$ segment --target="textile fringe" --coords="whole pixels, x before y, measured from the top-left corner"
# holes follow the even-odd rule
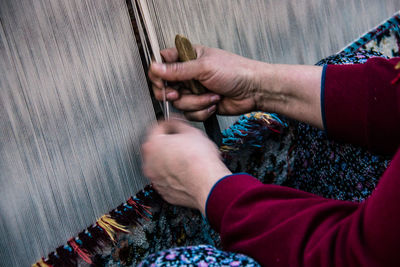
[[[237,122],[227,129],[222,132],[223,136],[223,144],[220,149],[223,153],[227,154],[227,152],[237,151],[243,147],[243,145],[251,147],[256,147],[260,148],[263,147],[264,141],[270,132],[281,133],[284,127],[287,127],[287,124],[280,120],[278,116],[272,113],[258,112],[254,112],[240,116]]]
[[[118,206],[117,208],[102,216],[93,224],[73,238],[68,241],[66,245],[58,247],[55,251],[50,253],[47,258],[43,258],[31,266],[38,267],[77,266],[79,259],[89,264],[94,265],[96,252],[107,245],[111,245],[116,242],[117,233],[130,233],[129,228],[137,226],[142,224],[142,220],[150,220],[152,216],[149,204],[160,197],[150,185],[148,185],[134,197],[129,198],[126,202]]]

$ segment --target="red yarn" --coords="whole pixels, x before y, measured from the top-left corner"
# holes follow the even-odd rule
[[[72,248],[80,257],[82,259],[87,263],[89,264],[93,264],[92,259],[91,261],[91,256],[86,250],[79,247],[79,246],[74,239],[75,238],[71,238],[68,242],[68,243]]]

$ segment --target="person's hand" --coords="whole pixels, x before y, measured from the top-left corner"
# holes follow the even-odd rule
[[[146,177],[150,179],[154,187],[165,200],[172,204],[198,209],[205,215],[205,206],[207,197],[214,184],[221,178],[231,173],[221,160],[219,152],[216,146],[199,130],[190,126],[184,122],[173,119],[167,122],[162,122],[157,126],[153,128],[147,137],[147,141],[142,145],[143,159],[143,171]]]
[[[172,101],[173,105],[178,109],[183,110],[185,115],[188,119],[201,121],[206,119],[217,110],[217,114],[228,115],[237,115],[252,111],[256,109],[256,104],[255,100],[256,92],[259,88],[256,72],[261,68],[264,63],[252,60],[218,49],[201,46],[195,46],[198,59],[182,63],[177,63],[178,55],[176,48],[162,50],[161,54],[167,64],[152,63],[149,72],[149,76],[153,84],[153,89],[156,99],[161,101],[163,98],[162,90],[164,86],[163,80],[175,82],[178,81],[185,81],[193,79],[200,81],[210,92],[198,96],[190,93],[187,89],[181,90],[177,90],[170,87],[166,87],[167,100]]]
[[[237,115],[257,110],[261,111],[278,113],[287,117],[304,122],[323,129],[321,106],[321,80],[323,67],[319,66],[270,64],[245,58],[219,49],[209,48],[202,46],[195,46],[198,59],[182,63],[177,62],[178,54],[175,48],[163,50],[161,54],[166,62],[165,64],[152,64],[149,71],[149,76],[152,81],[155,97],[159,100],[163,99],[162,89],[164,85],[163,80],[175,82],[195,79],[202,83],[210,92],[197,96],[185,90],[180,91],[170,87],[166,88],[167,98],[177,108],[184,111],[187,118],[193,120],[205,120],[216,111],[222,115]]]

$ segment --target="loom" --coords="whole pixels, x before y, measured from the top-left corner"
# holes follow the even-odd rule
[[[140,51],[146,49],[138,40],[143,37],[143,25],[137,23],[137,32],[133,28],[137,2],[133,0],[0,0],[0,227],[0,266],[28,266],[53,250],[90,225],[102,216],[128,199],[148,183],[141,173],[140,147],[146,128],[156,122],[157,104],[152,101],[145,70],[148,60],[142,57]],[[317,1],[230,0],[226,1],[188,0],[146,0],[161,48],[173,46],[175,34],[181,33],[189,37],[192,42],[225,49],[252,58],[269,62],[310,64],[338,50],[350,41],[399,9],[398,1],[392,0]],[[222,129],[234,122],[233,118],[218,118]]]

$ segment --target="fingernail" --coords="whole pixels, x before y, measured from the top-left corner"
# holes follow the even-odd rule
[[[168,94],[167,92],[166,98],[167,96],[167,100],[171,100],[176,98],[177,97],[177,93],[175,92],[169,92]]]
[[[215,95],[211,96],[211,102],[214,103],[219,101],[220,100],[220,96],[218,95]]]
[[[211,106],[209,109],[208,107],[208,111],[207,109],[208,113],[213,113],[216,109],[216,105]]]
[[[154,62],[153,64],[153,68],[156,68],[154,69],[160,71],[158,72],[163,72],[163,74],[166,70],[166,65],[161,63],[158,63]]]

